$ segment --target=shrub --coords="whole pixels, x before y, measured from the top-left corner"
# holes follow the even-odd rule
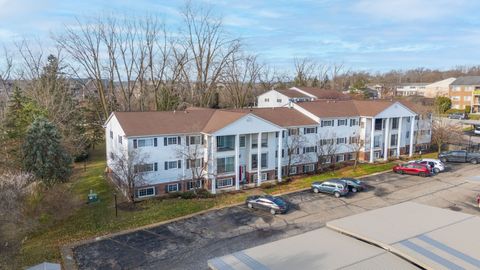
[[[458,109],[449,109],[445,112],[448,114],[453,113],[464,113],[465,111],[466,110]]]
[[[466,105],[465,108],[464,112],[469,114],[471,111],[471,106],[470,105]]]
[[[266,183],[262,183],[260,186],[260,188],[265,189],[270,189],[274,187],[275,185],[274,183],[268,182],[264,182]]]
[[[211,194],[208,190],[204,189],[197,189],[196,191],[190,190],[191,191],[180,192],[176,192],[168,193],[167,197],[170,198],[192,199],[203,198],[211,198],[215,196],[216,195]]]

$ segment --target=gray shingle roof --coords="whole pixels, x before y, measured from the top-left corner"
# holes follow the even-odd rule
[[[480,76],[463,76],[465,77],[460,77],[451,83],[451,85],[480,85]]]

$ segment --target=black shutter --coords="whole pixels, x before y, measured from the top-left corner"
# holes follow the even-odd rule
[[[303,130],[303,133],[306,134],[307,128],[303,128],[304,132]]]
[[[318,127],[315,127],[315,133],[318,133]]]
[[[188,158],[186,161],[186,169],[189,169],[190,167],[190,162],[191,162]]]
[[[164,140],[164,146],[167,146],[167,137],[165,137]]]
[[[178,183],[178,191],[182,191],[181,187],[182,187],[181,183]]]
[[[278,139],[278,135],[279,135],[277,131],[275,134],[276,139],[277,137]]]
[[[133,147],[136,148],[137,148],[137,139],[134,139],[133,142]]]
[[[276,150],[275,152],[275,156],[277,159],[278,155],[278,150]]]
[[[189,146],[190,142],[190,138],[189,140],[190,136],[186,136],[186,145]]]
[[[282,131],[282,138],[286,137],[285,136],[285,131]]]
[[[154,164],[154,171],[158,171],[158,164],[156,161]]]
[[[323,125],[323,121],[321,121],[321,127],[325,126]]]
[[[181,145],[181,138],[182,137],[178,136],[177,143],[179,145]]]
[[[165,193],[168,193],[168,184],[166,184],[165,187]]]
[[[201,135],[201,142],[203,146],[205,143],[204,139],[204,135]]]
[[[304,146],[303,148],[303,153],[307,152],[306,151],[306,148]]]
[[[182,161],[180,160],[177,161],[178,165],[178,168],[181,168],[181,165]]]
[[[164,169],[167,170],[168,170],[168,163],[166,160],[164,164]]]
[[[315,152],[317,152],[317,146],[315,146]]]
[[[282,159],[284,156],[284,149],[282,149]]]
[[[157,138],[154,138],[154,147],[157,147]]]

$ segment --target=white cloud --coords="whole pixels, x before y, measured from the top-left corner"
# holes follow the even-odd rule
[[[366,14],[373,19],[377,18],[395,21],[431,20],[445,20],[451,16],[455,16],[460,11],[467,7],[465,0],[458,0],[454,1],[448,0],[437,0],[433,1],[429,0],[397,0],[393,1],[379,0],[359,0],[353,7],[355,11]]]
[[[0,0],[0,20],[3,20],[11,18],[18,18],[25,15],[42,10],[48,9],[52,0],[43,0],[39,1],[33,0]]]
[[[228,15],[223,18],[223,23],[228,26],[239,27],[244,27],[254,25],[256,22],[254,20],[231,14],[233,15]]]

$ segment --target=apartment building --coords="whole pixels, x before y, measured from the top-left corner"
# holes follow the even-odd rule
[[[450,84],[449,92],[449,96],[452,102],[452,109],[466,109],[467,106],[470,106],[472,113],[480,113],[480,76],[466,76],[464,77],[460,77],[458,78]]]
[[[448,78],[443,80],[442,80],[426,85],[426,86],[423,92],[423,96],[429,98],[433,98],[441,96],[443,96],[447,97],[449,93],[450,84],[454,82],[457,78]]]
[[[257,101],[257,107],[261,108],[270,107],[280,107],[290,105],[293,103],[309,101],[322,100],[347,100],[351,98],[347,95],[337,91],[317,88],[309,87],[293,87],[288,89],[275,90],[271,90],[258,96]]]
[[[135,194],[138,199],[179,191],[185,191],[197,187],[205,188],[214,193],[221,191],[238,190],[243,187],[257,186],[266,181],[275,180],[281,181],[287,174],[292,175],[312,172],[316,169],[319,153],[323,153],[321,164],[328,164],[353,160],[358,152],[360,160],[367,162],[383,160],[405,154],[411,155],[417,148],[430,144],[430,129],[431,117],[420,118],[412,104],[392,101],[354,100],[317,100],[315,101],[291,102],[289,106],[280,106],[283,102],[269,108],[222,110],[191,108],[184,111],[156,112],[114,112],[105,123],[107,164],[112,175],[122,175],[122,171],[118,169],[119,159],[125,158],[131,162],[135,172],[141,174],[141,184],[138,184]]]
[[[423,95],[424,92],[428,83],[403,83],[396,86],[396,95],[399,96],[404,96]]]

